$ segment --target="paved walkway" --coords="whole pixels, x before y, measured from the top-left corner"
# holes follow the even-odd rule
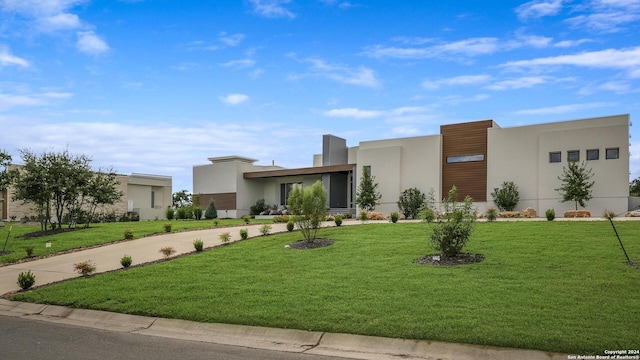
[[[44,321],[50,321],[115,331],[123,331],[142,334],[203,341],[222,344],[359,359],[489,359],[557,360],[568,358],[567,354],[550,353],[539,351],[413,340],[383,338],[344,334],[336,334],[287,329],[279,329],[222,324],[205,324],[182,320],[147,317],[81,309],[74,309],[57,306],[16,302],[0,299],[0,316],[22,316]],[[164,258],[159,249],[168,246],[175,247],[176,256],[194,251],[193,242],[196,238],[203,240],[205,249],[222,244],[219,235],[224,232],[231,232],[232,242],[240,239],[239,228],[248,228],[249,238],[260,236],[260,224],[240,227],[188,231],[152,236],[17,264],[0,267],[0,295],[19,290],[16,279],[20,272],[31,270],[36,276],[36,286],[81,276],[73,270],[73,264],[91,259],[96,264],[97,272],[105,272],[121,268],[120,259],[125,254],[132,256],[133,265],[155,261]],[[271,233],[286,232],[286,224],[272,224]],[[342,225],[358,225],[360,221],[345,221]],[[368,221],[367,223],[386,223],[386,221]],[[325,222],[324,226],[334,225]]]

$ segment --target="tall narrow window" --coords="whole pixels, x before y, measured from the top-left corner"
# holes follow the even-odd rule
[[[155,192],[153,191],[151,191],[151,208],[154,209],[155,207]]]
[[[284,205],[283,206],[287,205],[287,202],[289,194],[295,185],[302,186],[302,183],[283,183],[281,184],[280,185],[280,205]]]
[[[552,163],[557,163],[561,162],[561,152],[550,152],[549,155],[549,162]]]
[[[619,157],[619,148],[607,148],[606,151],[606,159],[618,159]]]

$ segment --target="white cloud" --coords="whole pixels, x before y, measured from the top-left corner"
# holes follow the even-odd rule
[[[64,13],[60,13],[52,16],[44,17],[40,20],[40,26],[49,31],[54,31],[79,28],[82,25],[78,16],[74,14]]]
[[[502,64],[501,67],[512,68],[533,68],[540,67],[559,66],[563,65],[593,68],[603,68],[627,70],[632,77],[640,78],[640,46],[635,48],[619,49],[609,49],[597,51],[587,52],[571,55],[565,55],[527,60],[513,61]]]
[[[223,96],[219,97],[220,101],[221,101],[229,105],[237,105],[245,102],[249,100],[249,96],[245,94],[237,94],[233,93]]]
[[[77,46],[80,51],[85,53],[94,55],[103,53],[109,51],[109,47],[106,42],[94,33],[91,31],[86,32],[79,32],[78,37]]]
[[[256,61],[252,59],[249,58],[234,60],[224,63],[218,64],[221,66],[231,68],[247,68],[255,66]]]
[[[584,43],[591,42],[593,41],[589,39],[580,39],[578,40],[567,40],[559,41],[553,44],[554,47],[562,48],[566,48],[578,46]]]
[[[490,75],[483,74],[479,75],[467,75],[449,78],[445,79],[433,80],[428,79],[423,81],[422,86],[427,89],[431,90],[435,90],[443,86],[455,86],[476,85],[485,83],[491,80],[492,78]]]
[[[627,30],[625,26],[637,23],[640,19],[640,1],[636,0],[594,0],[582,6],[577,6],[578,12],[583,12],[583,14],[574,16],[564,21],[576,27],[583,27],[592,31],[607,33],[613,33]]]
[[[410,117],[417,114],[423,114],[429,111],[431,109],[424,107],[419,107],[401,107],[390,110],[367,110],[356,108],[341,108],[328,110],[323,113],[325,116],[334,117],[339,117],[361,119],[368,119],[384,117],[397,120]]]
[[[531,18],[538,18],[546,16],[552,16],[557,14],[562,8],[563,0],[535,0],[523,4],[519,6],[515,10],[518,16],[521,20],[525,20]]]
[[[0,46],[0,67],[12,65],[23,67],[30,67],[30,63],[26,60],[16,56],[12,54],[10,50],[5,46]]]
[[[295,18],[296,14],[285,8],[284,5],[290,3],[290,0],[249,0],[249,2],[253,7],[253,12],[261,16],[269,18]]]
[[[296,80],[306,77],[316,77],[327,78],[334,81],[346,84],[373,88],[377,88],[381,87],[381,83],[372,69],[363,66],[353,67],[337,64],[331,64],[321,59],[315,58],[308,58],[301,61],[310,64],[309,73],[289,75],[289,79]],[[289,54],[288,56],[295,59],[295,54]]]
[[[519,78],[500,81],[485,87],[486,89],[499,91],[504,90],[509,90],[526,88],[530,88],[547,82],[547,79],[544,77],[536,77],[532,76],[530,77],[523,77]]]
[[[225,32],[221,32],[219,35],[219,41],[225,45],[227,46],[234,47],[240,44],[240,43],[245,37],[245,35],[240,33],[234,34],[228,34]]]
[[[55,92],[44,92],[46,93],[34,94],[4,94],[0,93],[0,111],[6,111],[16,107],[24,107],[43,106],[51,104],[51,101],[70,98],[72,95],[71,93]]]
[[[607,107],[612,106],[612,104],[601,102],[597,102],[595,103],[572,104],[549,107],[532,109],[526,109],[517,111],[512,114],[517,115],[543,115],[562,114],[579,111],[596,108],[603,107]]]
[[[462,56],[471,57],[490,54],[497,52],[500,48],[500,44],[497,38],[489,37],[484,37],[480,38],[472,38],[458,41],[441,43],[436,45],[421,47],[402,47],[377,45],[369,47],[363,53],[369,57],[378,58],[416,59],[423,59],[445,57],[453,57]]]

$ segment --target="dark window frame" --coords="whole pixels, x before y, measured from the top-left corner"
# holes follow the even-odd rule
[[[463,155],[447,156],[446,159],[447,164],[458,163],[479,162],[485,161],[485,155],[483,154],[472,154],[468,155]]]
[[[620,155],[620,152],[619,147],[614,147],[616,148],[611,147],[613,148],[606,148],[605,151],[605,158],[608,160],[615,159],[619,159]],[[610,156],[610,151],[615,151],[615,156]]]
[[[562,158],[561,154],[563,154],[559,151],[552,151],[554,152],[549,152],[549,163],[560,163]],[[557,155],[557,159],[555,158]]]
[[[599,160],[599,149],[587,149],[586,152],[586,160],[588,161],[592,161]],[[589,155],[592,155],[595,154],[595,157]]]
[[[570,150],[568,151],[567,152],[567,161],[571,162],[572,161],[580,161],[580,150]]]

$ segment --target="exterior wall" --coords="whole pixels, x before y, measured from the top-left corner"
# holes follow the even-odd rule
[[[517,211],[531,206],[540,214],[551,208],[555,209],[557,216],[562,216],[564,211],[576,208],[574,203],[561,203],[561,198],[556,189],[562,185],[558,178],[567,164],[567,151],[580,150],[580,162],[586,159],[586,149],[600,149],[600,160],[586,161],[587,169],[592,168],[594,185],[592,192],[594,198],[587,203],[586,209],[591,211],[592,216],[600,216],[606,209],[621,213],[628,210],[628,176],[629,172],[628,125],[628,115],[615,116],[503,129],[490,129],[488,134],[489,144],[488,158],[487,199],[492,203],[491,191],[506,181],[512,181],[519,187],[520,200]],[[610,147],[619,147],[619,159],[605,159],[605,149]],[[549,152],[561,151],[562,161],[558,163],[549,163]]]

